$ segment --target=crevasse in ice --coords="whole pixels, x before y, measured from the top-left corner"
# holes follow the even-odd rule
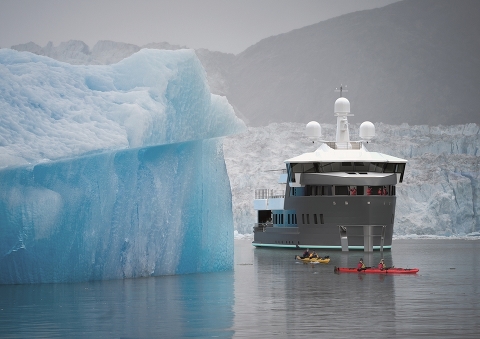
[[[229,270],[233,265],[233,227],[230,185],[224,161],[221,137],[242,131],[245,127],[225,98],[210,94],[203,68],[192,50],[169,51],[143,50],[116,64],[105,66],[75,66],[25,52],[0,49],[0,284],[54,282],[69,282]]]

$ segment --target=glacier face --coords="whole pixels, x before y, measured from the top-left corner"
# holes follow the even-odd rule
[[[233,226],[230,184],[225,165],[221,136],[241,131],[245,126],[234,114],[226,99],[210,94],[203,69],[192,51],[173,51],[143,50],[115,65],[103,66],[74,66],[31,54],[0,50],[0,221],[0,283],[67,282],[228,270],[233,268]]]
[[[408,160],[403,183],[397,185],[397,200],[394,231],[394,236],[462,236],[480,233],[480,127],[475,124],[448,126],[430,126],[388,125],[376,122],[376,137],[366,146],[368,150],[385,153]],[[251,233],[255,219],[253,206],[254,190],[260,188],[284,190],[284,184],[278,184],[279,173],[285,167],[284,160],[305,152],[315,150],[319,145],[313,145],[304,133],[305,125],[296,123],[273,123],[263,127],[249,127],[248,132],[227,137],[224,143],[225,158],[231,182],[235,229],[242,234]],[[322,132],[325,139],[335,139],[336,125],[322,124]],[[358,128],[352,125],[351,140],[357,140]]]

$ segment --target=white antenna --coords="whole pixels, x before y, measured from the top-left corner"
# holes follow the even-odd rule
[[[335,92],[340,92],[340,97],[343,97],[343,92],[348,92],[348,91],[346,87],[347,87],[346,85],[344,86],[341,84],[339,88],[337,87],[335,90]]]

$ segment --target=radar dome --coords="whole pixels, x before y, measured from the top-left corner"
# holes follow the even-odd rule
[[[360,125],[360,129],[359,134],[360,138],[367,140],[369,140],[375,137],[375,128],[374,124],[369,121],[365,121]]]
[[[339,97],[335,102],[334,114],[335,113],[350,113],[350,104],[349,100],[343,97]]]
[[[319,123],[315,121],[310,121],[306,126],[306,135],[311,139],[317,139],[321,137],[321,127]]]

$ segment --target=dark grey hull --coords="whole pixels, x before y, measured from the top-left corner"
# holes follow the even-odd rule
[[[333,249],[351,249],[366,250],[366,246],[371,249],[375,250],[391,248],[392,241],[396,196],[310,196],[306,197],[290,197],[285,200],[285,210],[295,210],[298,225],[292,227],[260,225],[254,228],[254,246],[304,248]]]

